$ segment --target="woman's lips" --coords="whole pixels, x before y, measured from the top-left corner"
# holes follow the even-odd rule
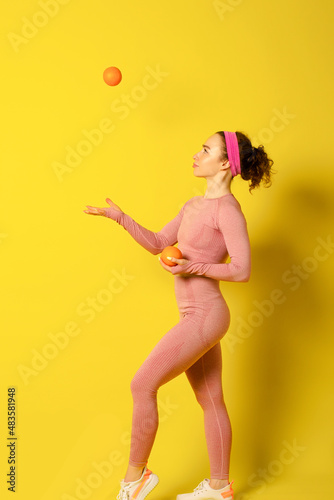
[[[197,164],[193,164],[193,168],[198,167],[198,165]]]

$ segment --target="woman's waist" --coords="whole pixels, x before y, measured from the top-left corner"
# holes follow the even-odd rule
[[[210,301],[215,299],[224,300],[219,285],[219,281],[200,275],[174,275],[174,288],[177,299],[187,300],[189,302],[201,302]]]
[[[188,282],[193,286],[204,288],[219,289],[219,282],[221,281],[204,275],[198,274],[185,273],[185,274],[180,273],[174,275],[175,283],[181,286],[188,286]]]

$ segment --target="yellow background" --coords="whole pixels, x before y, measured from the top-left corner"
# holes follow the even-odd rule
[[[1,287],[0,498],[13,498],[7,490],[7,387],[17,388],[17,499],[62,500],[77,498],[108,500],[116,497],[127,466],[132,408],[130,380],[157,341],[179,320],[171,275],[120,226],[107,218],[84,215],[85,205],[106,206],[108,196],[139,223],[156,232],[161,229],[190,197],[205,193],[206,180],[193,177],[192,158],[206,138],[219,130],[240,130],[265,147],[277,170],[272,187],[249,193],[247,183],[237,177],[231,186],[247,218],[253,257],[252,277],[248,283],[219,283],[233,315],[230,330],[222,342],[224,392],[233,430],[230,480],[234,478],[236,499],[268,498],[307,499],[331,494],[334,459],[333,416],[333,248],[319,250],[319,241],[330,241],[333,236],[332,44],[333,6],[329,1],[202,0],[132,1],[25,0],[4,5],[1,17],[1,202],[0,221]],[[158,396],[161,422],[148,464],[161,481],[150,497],[167,499],[192,490],[209,472],[202,412],[184,375],[161,387]],[[118,87],[108,87],[101,76],[107,66],[119,66],[124,78]],[[56,348],[54,339],[67,329],[67,346]],[[73,167],[66,158],[69,150],[81,151]],[[105,131],[90,141],[84,135],[100,127]],[[285,299],[269,307],[275,289]],[[265,302],[270,311],[266,316],[257,311]],[[122,284],[116,276],[123,273],[128,277]],[[95,298],[99,311],[87,303]],[[96,469],[104,462],[104,475]],[[153,78],[154,70],[164,76]]]

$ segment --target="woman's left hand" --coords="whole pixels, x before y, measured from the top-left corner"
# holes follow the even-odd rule
[[[184,258],[180,259],[173,257],[170,258],[171,262],[174,262],[178,265],[174,266],[169,266],[164,263],[160,257],[159,256],[159,261],[163,268],[170,272],[174,275],[183,274],[187,274],[182,269],[182,267],[189,263],[190,261]]]

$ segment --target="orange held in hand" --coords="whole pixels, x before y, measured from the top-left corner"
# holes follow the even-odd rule
[[[182,259],[183,257],[181,252],[177,247],[171,246],[166,246],[168,247],[164,248],[161,254],[161,259],[165,264],[169,266],[174,266],[178,264],[176,263],[171,261],[166,258],[169,257],[174,257],[178,259]]]
[[[120,70],[116,67],[109,67],[104,70],[103,74],[103,78],[106,84],[110,86],[115,86],[119,84],[122,79],[122,75]]]

